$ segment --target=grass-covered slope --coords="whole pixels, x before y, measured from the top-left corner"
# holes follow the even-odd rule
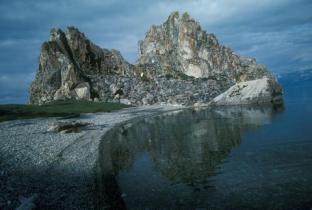
[[[128,107],[130,106],[118,103],[97,102],[83,101],[57,101],[52,103],[44,105],[15,105],[17,104],[0,105],[0,122],[2,121],[18,119],[22,119],[40,117],[54,117],[63,116],[63,117],[75,115],[79,116],[80,112],[81,113],[108,112]]]

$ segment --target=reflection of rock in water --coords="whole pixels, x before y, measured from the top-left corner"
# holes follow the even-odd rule
[[[255,128],[261,125],[269,122],[274,112],[272,108],[237,108],[217,109],[189,110],[173,114],[168,114],[138,121],[133,126],[129,125],[124,125],[109,132],[104,138],[101,144],[100,159],[100,173],[105,174],[117,174],[119,170],[130,168],[134,162],[136,154],[143,151],[147,151],[157,170],[164,176],[168,178],[172,181],[179,182],[195,186],[206,182],[208,177],[215,174],[218,164],[228,156],[232,148],[239,144],[241,140],[241,136],[246,129]]]

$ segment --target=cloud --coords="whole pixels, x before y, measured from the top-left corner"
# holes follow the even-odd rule
[[[37,65],[39,54],[39,49],[42,41],[40,39],[34,38],[29,37],[24,39],[10,39],[0,40],[0,49],[1,47],[0,56],[0,76],[4,74],[10,75],[11,74],[13,75],[21,73],[32,73],[36,70],[38,63]]]
[[[27,102],[28,95],[27,92],[28,89],[30,84],[34,77],[34,73],[29,73],[9,74],[2,74],[1,72],[0,77],[0,91],[1,89],[0,96],[0,103],[23,103]]]
[[[312,0],[264,0],[260,1],[240,0],[156,0],[152,1],[138,0],[56,0],[52,1],[44,0],[13,0],[0,2],[0,21],[1,25],[0,32],[0,76],[6,75],[13,84],[15,75],[33,75],[37,68],[38,57],[41,43],[48,39],[50,28],[55,27],[65,28],[66,26],[73,25],[77,27],[83,32],[95,43],[104,48],[114,48],[120,51],[129,62],[135,62],[137,58],[137,42],[145,37],[145,33],[152,24],[158,25],[165,21],[168,15],[173,11],[187,12],[199,22],[203,29],[216,34],[222,44],[230,47],[239,54],[256,57],[258,61],[267,65],[274,73],[280,73],[312,67],[312,60],[311,56],[312,42],[311,30],[312,26]],[[15,92],[20,91],[26,96],[27,90],[26,83],[16,83],[16,86],[21,86],[19,90],[13,88]],[[4,91],[2,87],[0,97]]]

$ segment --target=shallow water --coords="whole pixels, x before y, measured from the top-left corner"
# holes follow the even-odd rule
[[[299,86],[285,87],[285,107],[239,107],[193,110],[188,110],[140,120],[120,127],[108,133],[104,138],[101,144],[99,167],[100,174],[98,179],[100,188],[99,197],[113,208],[142,209],[210,209],[310,209],[312,205],[312,110],[312,99],[311,86]]]

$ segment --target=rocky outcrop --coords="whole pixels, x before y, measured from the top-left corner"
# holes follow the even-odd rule
[[[152,26],[146,34],[145,39],[139,42],[139,55],[138,62],[133,65],[127,62],[118,51],[103,49],[97,46],[87,39],[85,35],[73,27],[69,27],[65,32],[59,29],[51,29],[49,41],[44,43],[42,47],[39,62],[39,68],[35,79],[30,88],[30,103],[41,104],[56,100],[75,99],[96,100],[118,102],[137,105],[161,103],[170,104],[187,105],[207,103],[218,95],[239,82],[259,79],[265,76],[272,81],[276,82],[264,65],[257,64],[255,59],[242,57],[235,54],[231,49],[221,45],[215,36],[201,29],[200,25],[186,13],[181,16],[174,11],[162,25]]]
[[[229,88],[228,90],[216,97],[211,101],[211,104],[218,105],[229,105],[250,104],[258,104],[270,102],[274,104],[281,103],[282,99],[281,97],[282,91],[279,85],[275,81],[265,77],[260,79],[243,82],[238,83]]]
[[[148,64],[157,66],[157,74],[168,74],[173,75],[182,73],[188,76],[196,78],[211,78],[219,80],[225,80],[229,83],[234,83],[237,81],[255,79],[269,74],[265,66],[256,64],[255,59],[246,58],[238,56],[230,49],[220,44],[215,35],[202,30],[200,25],[185,12],[180,18],[179,13],[173,12],[168,18],[165,23],[159,26],[152,26],[146,35],[145,39],[139,43],[139,64]]]
[[[119,75],[126,75],[131,72],[132,65],[125,61],[117,50],[108,50],[100,48],[88,40],[83,33],[79,32],[75,27],[68,27],[66,33],[59,29],[52,29],[50,33],[50,37],[48,42],[43,43],[41,50],[39,61],[39,67],[35,81],[31,84],[30,91],[30,103],[40,104],[55,100],[59,100],[72,98],[77,99],[89,99],[97,97],[97,93],[94,89],[94,87],[90,82],[91,76],[104,75],[112,73]]]

